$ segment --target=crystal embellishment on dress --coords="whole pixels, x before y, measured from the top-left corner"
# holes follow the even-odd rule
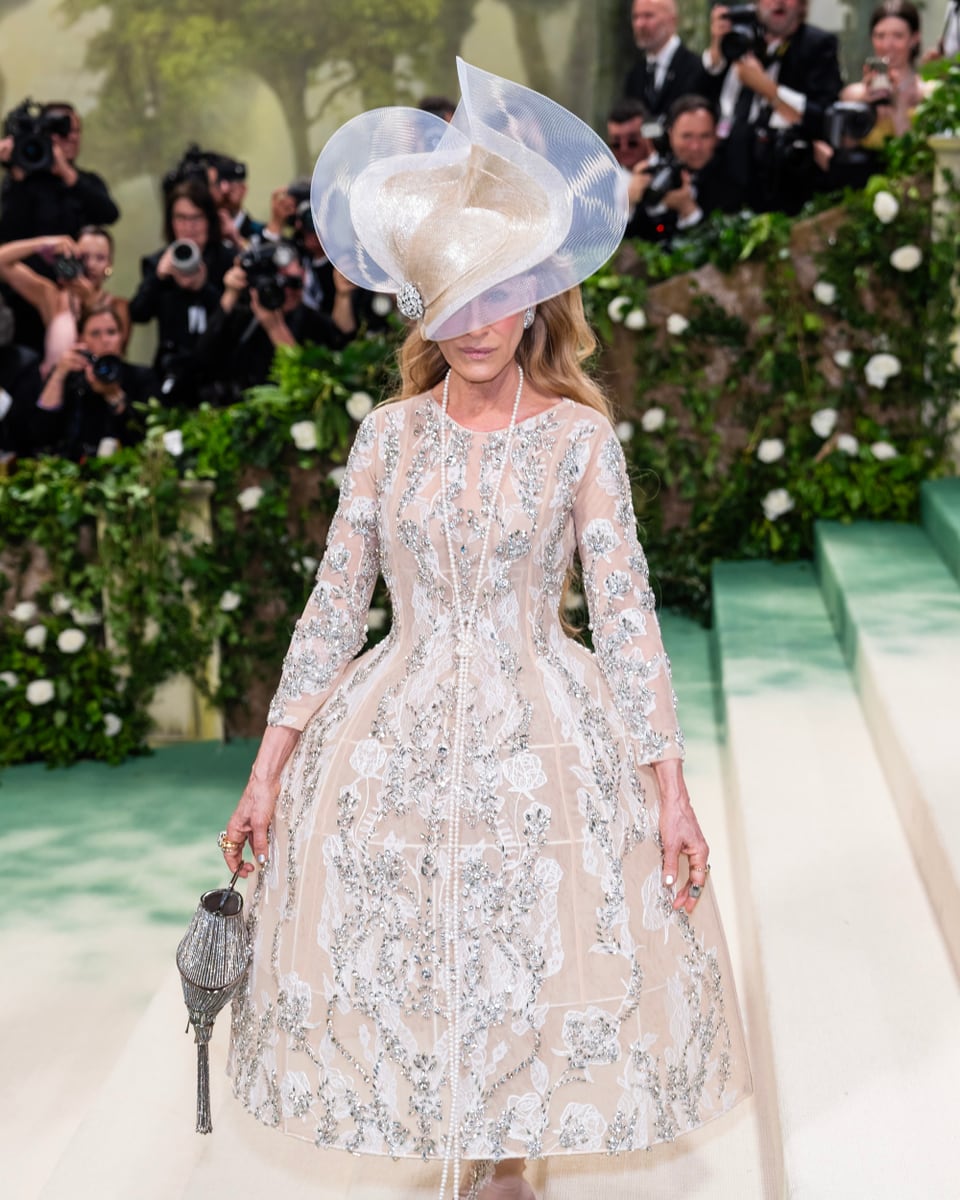
[[[460,1114],[460,1078],[463,1036],[461,1006],[461,982],[463,974],[460,952],[461,854],[460,831],[461,806],[463,798],[467,732],[468,670],[477,648],[477,614],[496,507],[509,458],[524,384],[524,371],[517,363],[518,383],[498,471],[487,504],[488,508],[472,595],[465,614],[460,587],[459,567],[452,537],[447,472],[447,436],[450,369],[444,378],[439,443],[441,495],[441,513],[451,572],[455,645],[456,677],[453,750],[448,809],[448,834],[450,869],[448,873],[444,937],[448,948],[447,962],[450,1104],[447,1135],[438,1200],[444,1200],[451,1166],[454,1192],[458,1186],[461,1157]]]
[[[405,282],[401,286],[396,299],[398,311],[405,317],[412,321],[418,321],[423,318],[425,309],[422,296],[419,290],[413,283]]]

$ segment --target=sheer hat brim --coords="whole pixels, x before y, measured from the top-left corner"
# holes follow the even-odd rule
[[[421,110],[397,107],[369,111],[346,123],[327,143],[314,169],[311,192],[312,215],[325,253],[346,278],[369,290],[395,294],[402,313],[419,322],[424,337],[444,340],[482,327],[575,286],[606,262],[621,241],[629,212],[623,174],[605,143],[584,122],[541,94],[457,60],[462,98],[450,123]]]

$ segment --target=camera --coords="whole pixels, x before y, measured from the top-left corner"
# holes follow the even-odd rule
[[[53,136],[67,137],[70,133],[71,123],[70,114],[46,115],[41,106],[28,98],[10,112],[4,120],[3,135],[13,137],[13,147],[8,166],[19,168],[27,174],[50,170],[53,164]]]
[[[283,276],[282,271],[297,259],[295,248],[285,243],[260,242],[247,248],[239,257],[239,265],[245,272],[249,289],[256,289],[258,301],[263,308],[272,311],[278,310],[283,306],[286,288],[299,285],[300,281]]]
[[[849,151],[855,148],[852,144],[861,142],[872,130],[877,121],[876,102],[848,101],[837,101],[825,110],[824,117],[824,139],[837,151]]]
[[[672,154],[666,154],[651,170],[651,178],[643,194],[641,203],[645,209],[656,209],[662,204],[666,194],[683,186],[683,164]]]
[[[186,276],[193,276],[201,269],[203,261],[199,245],[190,239],[178,239],[171,244],[170,249],[173,267],[179,273]]]
[[[188,147],[178,164],[170,171],[165,174],[162,181],[162,189],[165,196],[178,184],[185,182],[196,182],[209,191],[209,179],[208,168],[213,156],[208,152],[201,150],[198,144],[192,143]]]
[[[746,54],[751,52],[761,57],[765,49],[764,29],[757,15],[757,6],[753,4],[731,5],[727,10],[727,17],[731,23],[731,29],[721,38],[720,49],[724,58],[729,64],[737,61]]]
[[[106,385],[111,385],[119,382],[122,374],[123,360],[115,355],[108,355],[98,356],[88,351],[78,351],[92,365],[92,373],[97,381]]]
[[[85,275],[85,268],[82,260],[69,255],[57,254],[53,261],[53,268],[55,279],[61,282],[71,282]]]

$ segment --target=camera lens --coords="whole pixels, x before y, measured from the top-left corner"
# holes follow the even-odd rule
[[[196,243],[188,239],[179,239],[172,243],[170,249],[174,268],[183,275],[193,275],[200,270],[202,263],[202,256],[199,248]]]

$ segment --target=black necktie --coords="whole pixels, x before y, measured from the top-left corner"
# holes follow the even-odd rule
[[[658,90],[656,86],[656,64],[649,59],[645,57],[644,62],[644,100],[651,112],[655,109],[657,100]]]

